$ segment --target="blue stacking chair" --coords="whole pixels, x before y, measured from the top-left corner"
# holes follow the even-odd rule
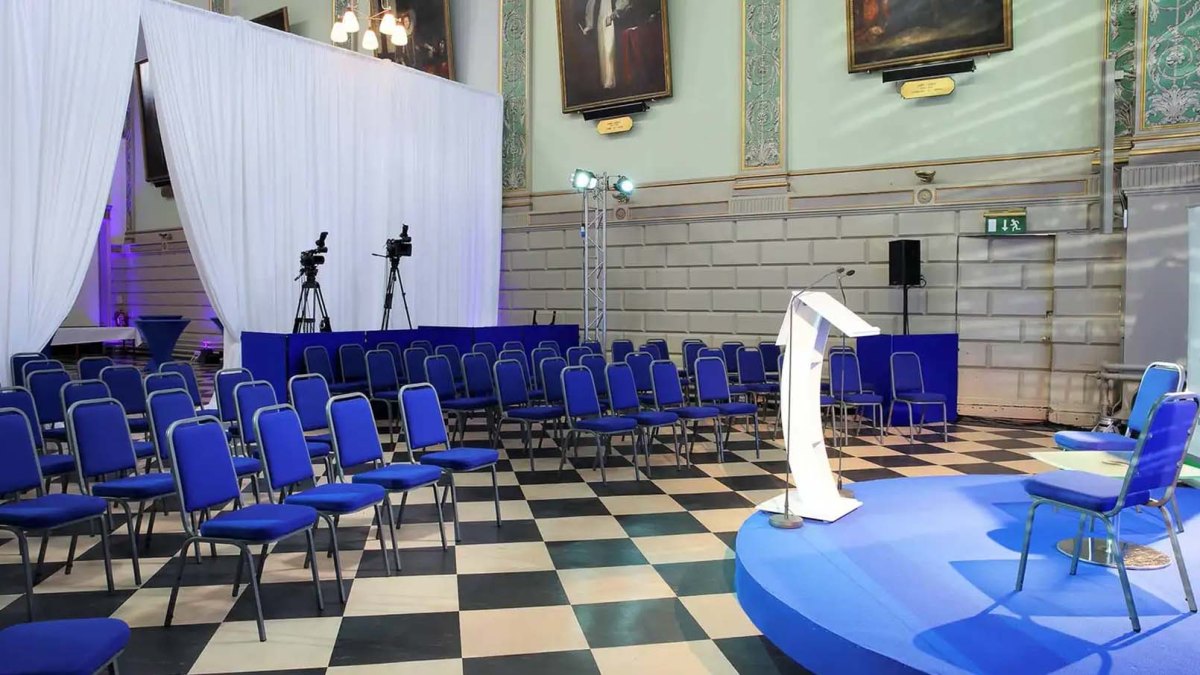
[[[398,343],[391,341],[379,343],[376,348],[384,350],[391,354],[396,368],[397,381],[402,383],[406,381],[406,375],[404,369],[403,351]]]
[[[695,361],[699,356],[700,351],[707,348],[706,344],[699,340],[685,340],[682,345],[682,349],[684,364],[681,374],[685,376],[694,385],[694,367]]]
[[[1016,587],[1017,592],[1022,589],[1035,516],[1038,507],[1047,504],[1079,513],[1079,524],[1075,539],[1070,574],[1074,575],[1077,569],[1085,526],[1089,518],[1100,519],[1104,524],[1110,550],[1115,559],[1133,632],[1140,632],[1140,624],[1126,570],[1118,525],[1120,513],[1125,509],[1146,506],[1157,508],[1169,536],[1189,609],[1193,613],[1198,611],[1178,540],[1166,509],[1166,504],[1172,500],[1189,444],[1200,415],[1200,396],[1187,392],[1166,394],[1151,408],[1145,430],[1136,443],[1124,478],[1107,477],[1080,471],[1056,471],[1040,474],[1025,480],[1024,487],[1033,499],[1027,519]]]
[[[101,371],[105,368],[111,366],[116,365],[112,358],[105,356],[90,356],[79,359],[77,366],[78,373],[81,380],[94,380],[99,379]]]
[[[780,371],[779,366],[782,355],[782,349],[775,342],[761,341],[758,346],[764,365],[767,382],[776,382],[780,380]]]
[[[502,343],[501,351],[519,351],[524,352],[525,350],[524,344],[520,341],[514,340],[509,340]]]
[[[516,360],[501,358],[494,367],[494,378],[500,417],[497,423],[498,428],[506,422],[517,423],[521,427],[524,449],[529,458],[530,472],[535,471],[532,443],[532,430],[534,424],[541,424],[543,435],[547,434],[547,426],[553,422],[556,426],[566,413],[561,405],[533,405],[526,387],[526,373],[524,367]],[[539,440],[539,450],[544,435]]]
[[[602,356],[604,352],[603,348],[600,342],[596,340],[584,340],[580,345],[587,349],[592,352],[591,353]]]
[[[657,358],[654,360],[670,360],[670,354],[669,346],[666,340],[660,338],[648,339],[644,346],[650,348],[643,351],[648,351]]]
[[[489,433],[489,441],[495,444],[499,444],[500,440],[497,426],[498,412],[492,368],[494,363],[488,359],[486,355],[478,352],[472,352],[463,356],[463,367],[467,397],[474,399],[482,398],[489,399],[487,424]]]
[[[0,437],[6,440],[0,444],[0,498],[14,499],[0,505],[0,529],[12,532],[16,538],[24,572],[26,604],[28,619],[33,621],[33,575],[28,546],[28,535],[42,536],[42,543],[38,558],[38,568],[42,565],[51,531],[83,522],[95,521],[101,536],[108,591],[114,591],[107,522],[107,504],[103,499],[81,494],[46,494],[43,489],[44,478],[40,470],[31,425],[24,413],[14,408],[2,408],[0,412]],[[31,490],[35,491],[35,498],[21,499],[21,494]],[[72,535],[70,550],[73,554],[78,535]],[[70,572],[70,559],[65,572]]]
[[[718,460],[723,461],[725,449],[734,420],[744,418],[753,422],[754,431],[756,458],[760,457],[760,446],[758,412],[758,406],[750,402],[732,401],[729,382],[724,362],[717,357],[700,357],[696,362],[697,404],[701,406],[709,405],[718,411],[716,436],[720,437],[720,427],[725,426],[725,440],[718,443]]]
[[[471,472],[483,469],[491,469],[497,527],[501,526],[501,519],[496,465],[499,460],[499,453],[496,449],[467,447],[451,448],[447,435],[443,416],[436,392],[430,383],[405,385],[400,394],[401,408],[410,461],[414,460],[414,452],[421,451],[418,461],[420,465],[435,467],[441,470],[448,479],[449,496],[454,510],[455,541],[461,541],[460,519],[457,510],[457,498],[454,475],[459,472]],[[444,450],[428,450],[441,446]]]
[[[592,374],[595,381],[595,387],[597,395],[602,407],[607,406],[608,396],[607,380],[605,374],[605,369],[607,364],[602,354],[591,353],[583,356],[579,365],[588,369]]]
[[[354,343],[339,345],[338,354],[342,381],[348,385],[360,390],[368,386],[367,366],[364,347],[360,344]]]
[[[738,371],[737,352],[745,346],[743,342],[739,341],[726,341],[721,344],[721,349],[729,378],[732,382],[737,379]]]
[[[425,360],[430,356],[430,352],[421,347],[410,347],[404,351],[404,367],[407,375],[406,382],[410,384],[415,383],[427,382],[427,374],[425,371]]]
[[[576,366],[581,365],[582,358],[593,353],[590,348],[583,346],[575,346],[567,349],[566,358],[569,366]]]
[[[74,380],[63,384],[60,391],[61,407],[65,414],[76,403],[83,401],[107,399],[112,397],[107,385],[102,380]],[[156,455],[153,440],[132,440],[135,455],[140,459],[146,459],[148,467]]]
[[[447,355],[432,355],[425,360],[425,369],[428,380],[437,393],[444,411],[454,419],[455,431],[451,436],[451,441],[456,434],[460,443],[465,439],[466,425],[471,416],[483,416],[490,425],[497,402],[495,396],[460,396],[453,378],[452,366]]]
[[[525,379],[528,398],[535,401],[544,399],[544,391],[536,385],[527,354],[521,350],[503,350],[499,356],[499,360],[515,360],[521,367],[522,372]]]
[[[637,421],[629,417],[605,416],[596,389],[596,381],[592,371],[585,366],[570,366],[561,371],[561,376],[568,430],[566,441],[563,445],[559,468],[560,473],[566,463],[568,447],[575,447],[579,434],[590,434],[595,438],[596,444],[595,464],[599,465],[602,482],[606,484],[605,458],[612,452],[612,437],[627,435],[635,438]]]
[[[22,371],[21,383],[25,386],[29,386],[29,378],[32,373],[46,371],[65,371],[65,367],[60,361],[49,359],[41,355],[39,359],[24,361],[21,367]]]
[[[169,599],[164,626],[171,626],[180,585],[187,566],[187,551],[192,544],[229,544],[237,547],[246,567],[254,599],[260,641],[266,640],[259,585],[268,547],[276,542],[303,533],[307,539],[308,553],[318,609],[324,611],[313,534],[319,513],[311,507],[291,504],[258,504],[243,506],[241,492],[222,422],[213,417],[206,416],[172,423],[167,432],[170,457],[185,539],[178,553],[178,571]],[[234,586],[235,597],[241,583],[243,565],[239,560]],[[263,546],[258,568],[250,551],[251,546]],[[197,528],[191,519],[194,514],[202,515],[204,519]],[[235,510],[218,511],[230,503]]]
[[[631,340],[623,339],[611,341],[611,355],[613,363],[623,363],[628,355],[634,352],[634,345]]]
[[[630,366],[640,401],[644,404],[653,406],[654,402],[653,389],[653,380],[651,372],[651,367],[654,361],[663,359],[655,359],[653,355],[644,351],[639,351],[627,355],[624,362]]]
[[[75,471],[74,457],[68,453],[47,453],[45,447],[34,399],[25,387],[12,387],[10,388],[0,388],[0,408],[14,408],[22,412],[30,423],[33,440],[41,473],[47,482],[45,487],[48,492],[50,478],[61,478],[63,492],[67,491],[67,477]]]
[[[895,405],[899,403],[906,405],[908,410],[910,444],[915,440],[913,420],[914,405],[921,410],[919,426],[923,427],[925,419],[925,408],[932,406],[940,407],[942,414],[943,442],[948,442],[948,429],[947,400],[944,394],[926,391],[923,379],[923,371],[919,355],[913,352],[894,352],[890,357],[892,399],[889,408],[887,427],[891,427],[892,415]]]
[[[126,516],[135,584],[142,584],[138,554],[138,534],[145,507],[148,503],[153,507],[160,499],[174,494],[174,481],[169,473],[156,472],[138,473],[137,460],[123,407],[115,398],[75,402],[67,411],[67,424],[76,460],[76,474],[79,479],[81,493],[96,496],[121,507]],[[138,517],[135,525],[131,506],[137,504]],[[146,534],[147,545],[152,534],[152,520]]]
[[[490,342],[477,342],[472,347],[472,352],[482,354],[487,358],[487,364],[489,372],[494,364],[498,359],[498,352],[494,343]]]
[[[393,445],[397,442],[396,435],[396,414],[398,407],[398,395],[400,384],[395,365],[390,352],[378,349],[367,352],[366,357],[366,370],[369,398],[374,402],[380,402],[386,407],[388,415],[390,440]]]
[[[561,349],[558,343],[553,340],[543,340],[538,343],[538,348],[552,350],[557,355],[561,356]]]
[[[436,347],[433,355],[438,356],[444,356],[447,360],[451,369],[452,380],[456,387],[460,389],[465,386],[461,360],[462,356],[457,346],[452,344],[444,344]]]
[[[839,350],[829,352],[830,394],[837,401],[843,424],[843,434],[848,433],[847,425],[851,408],[860,414],[855,426],[861,426],[862,410],[867,407],[873,411],[872,418],[881,442],[883,438],[885,425],[890,426],[890,419],[885,424],[881,424],[883,417],[883,397],[866,389],[861,379],[859,364],[856,354],[852,351]]]
[[[237,385],[235,396],[239,427],[242,431],[242,439],[246,449],[251,455],[258,456],[260,449],[256,447],[258,440],[252,425],[254,416],[259,409],[278,405],[273,387],[267,381],[252,381]],[[326,466],[326,481],[332,481],[334,476],[331,454],[331,445],[328,441],[306,438],[306,444],[310,457],[310,461],[320,461]]]
[[[227,424],[234,439],[241,443],[241,430],[238,425],[238,418],[236,401],[234,395],[237,386],[243,383],[253,381],[253,376],[249,370],[244,368],[221,369],[214,375],[214,385],[217,404],[217,416],[223,423]]]
[[[673,362],[666,360],[652,362],[651,370],[655,409],[674,412],[680,419],[680,427],[683,433],[683,442],[687,449],[687,464],[692,465],[691,455],[701,423],[709,420],[713,421],[715,439],[718,449],[722,446],[719,431],[719,410],[712,406],[688,406],[682,387],[679,371]],[[689,438],[687,423],[691,422],[693,436]]]
[[[10,359],[10,364],[14,386],[21,387],[27,386],[27,382],[24,378],[24,367],[28,362],[48,360],[45,354],[38,352],[21,352],[12,355]]]
[[[435,348],[431,340],[419,339],[417,340],[413,340],[409,345],[410,348],[416,348],[425,350],[428,354],[432,354],[435,352]]]
[[[759,349],[744,347],[738,350],[736,358],[738,365],[738,385],[755,402],[764,402],[769,405],[773,403],[778,414],[781,400],[780,391],[780,383],[768,381],[763,355]]]
[[[545,389],[545,399],[548,404],[557,405],[563,405],[565,400],[562,384],[561,373],[567,366],[566,360],[559,356],[545,358],[541,362],[541,376]]]
[[[555,351],[547,348],[539,347],[531,351],[530,362],[531,375],[536,389],[541,389],[543,392],[543,399],[546,386],[546,384],[542,376],[542,371],[541,364],[545,359],[557,356]]]
[[[120,402],[129,418],[129,425],[131,432],[143,434],[148,432],[148,422],[146,418],[146,397],[140,369],[131,365],[108,366],[101,371],[100,378],[108,387],[113,398]]]
[[[331,392],[338,393],[357,391],[361,389],[359,385],[336,380],[334,376],[332,362],[328,351],[324,346],[314,345],[304,348],[303,355],[306,373],[322,375],[325,379]]]
[[[317,374],[302,374],[289,377],[288,386],[289,399],[299,417],[307,439],[332,443],[326,411],[328,402],[331,397],[331,393],[325,378]]]
[[[187,383],[185,378],[179,373],[169,373],[159,372],[146,375],[143,379],[144,395],[148,398],[149,394],[156,391],[175,389],[180,389],[187,390]]]
[[[442,515],[442,500],[437,489],[443,472],[435,467],[400,462],[386,463],[375,426],[369,400],[361,394],[347,394],[331,398],[327,407],[337,464],[339,479],[344,483],[348,476],[353,484],[368,484],[382,486],[388,493],[399,492],[402,496],[399,518],[394,517],[390,496],[385,496],[384,503],[392,545],[395,568],[398,572],[402,569],[395,531],[397,522],[402,522],[403,510],[409,492],[426,487],[433,489],[443,549],[447,548]],[[383,539],[384,521],[379,519],[377,533],[386,567],[387,549]]]
[[[1066,450],[1131,451],[1137,443],[1134,433],[1140,435],[1144,430],[1152,407],[1163,395],[1182,391],[1185,383],[1184,370],[1178,365],[1173,363],[1157,362],[1151,364],[1142,374],[1124,434],[1095,431],[1061,431],[1055,434],[1054,439],[1057,445]]]
[[[175,373],[182,377],[185,381],[186,389],[193,401],[193,405],[198,411],[204,408],[204,402],[202,401],[197,377],[191,363],[184,361],[171,361],[160,364],[159,373]]]
[[[34,401],[38,421],[41,426],[40,432],[44,442],[53,442],[59,450],[67,445],[64,409],[62,405],[62,388],[72,381],[66,370],[36,370],[27,373],[25,379]]]
[[[680,465],[680,445],[677,430],[680,419],[677,413],[661,410],[642,410],[633,369],[628,363],[613,363],[606,366],[606,376],[612,411],[617,415],[635,420],[637,424],[634,448],[634,457],[635,479],[640,480],[637,470],[637,449],[640,441],[645,458],[645,469],[647,477],[651,477],[650,460],[650,446],[658,430],[664,427],[671,427],[676,458],[677,470]]]
[[[118,658],[128,643],[131,635],[130,627],[123,620],[111,618],[87,618],[46,621],[14,625],[0,631],[0,652],[5,655],[4,663],[0,665],[0,675],[16,675],[64,673],[89,675],[107,670],[116,675]]]
[[[255,414],[254,425],[261,444],[269,501],[274,503],[276,490],[280,493],[280,502],[311,507],[326,521],[330,532],[330,543],[340,601],[344,606],[346,598],[340,562],[337,528],[339,518],[373,506],[378,523],[383,524],[382,508],[387,502],[387,493],[384,487],[375,484],[332,482],[306,489],[299,489],[315,479],[308,455],[304,433],[299,417],[290,405],[283,404],[260,409]],[[390,577],[391,570],[385,553],[385,570]]]

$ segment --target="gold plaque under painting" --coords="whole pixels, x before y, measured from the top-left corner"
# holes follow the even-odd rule
[[[601,120],[597,122],[597,132],[603,135],[626,132],[631,130],[633,126],[633,119],[629,116],[610,118]]]
[[[950,77],[939,77],[935,78],[905,81],[900,88],[900,93],[903,98],[910,99],[945,96],[951,94],[955,89],[955,81]]]

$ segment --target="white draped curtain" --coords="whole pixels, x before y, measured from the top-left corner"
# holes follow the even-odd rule
[[[83,282],[108,197],[128,101],[137,40],[140,0],[5,0],[0,3],[0,151],[0,337],[0,382],[10,382],[10,356],[14,353],[40,350],[67,316]]]
[[[379,328],[386,263],[370,254],[383,251],[386,238],[399,236],[402,223],[409,223],[416,253],[401,265],[414,325],[493,325],[497,320],[500,246],[500,156],[502,105],[500,97],[383,61],[288,35],[244,21],[162,0],[144,0],[143,30],[158,89],[157,112],[163,133],[173,185],[189,244],[210,300],[225,326],[226,366],[239,364],[241,331],[290,331],[299,292],[299,253],[310,248],[321,231],[329,231],[327,261],[318,274],[335,331]],[[393,307],[392,328],[406,327],[399,296]]]

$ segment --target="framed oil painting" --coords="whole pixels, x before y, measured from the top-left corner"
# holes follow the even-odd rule
[[[851,73],[884,69],[968,57],[1013,49],[1012,14],[1012,0],[847,0],[848,69]]]
[[[557,0],[557,13],[563,113],[571,113],[672,96],[667,0]]]
[[[376,56],[449,79],[454,79],[454,62],[449,0],[371,0],[371,11],[373,16],[389,8],[394,10],[398,26],[403,27],[408,36],[407,44],[397,45],[391,37],[379,35],[380,47],[376,52]],[[371,26],[378,31],[378,24]]]

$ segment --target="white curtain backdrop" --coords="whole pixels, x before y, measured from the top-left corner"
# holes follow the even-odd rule
[[[173,185],[189,244],[211,302],[225,325],[225,365],[239,365],[241,331],[290,331],[298,297],[299,252],[311,248],[320,231],[329,231],[327,260],[319,275],[334,331],[379,328],[385,273],[384,259],[371,257],[408,222],[416,253],[400,265],[414,325],[494,325],[497,319],[500,249],[502,103],[500,97],[377,59],[292,36],[238,19],[159,0],[143,1],[143,31],[158,87],[157,113],[163,132]],[[406,328],[399,296],[395,298],[391,327]]]
[[[5,0],[0,3],[0,155],[0,352],[0,382],[10,383],[10,354],[42,349],[70,311],[86,275],[109,192],[131,86],[140,6],[138,0]]]

